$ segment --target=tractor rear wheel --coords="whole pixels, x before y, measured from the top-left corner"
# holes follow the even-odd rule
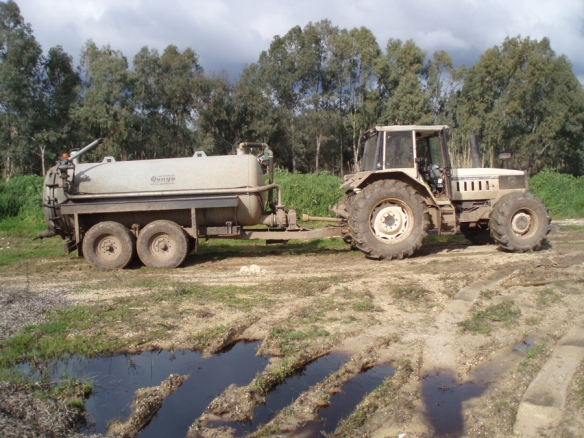
[[[518,192],[505,195],[494,205],[489,224],[491,235],[501,248],[510,252],[523,252],[540,249],[551,229],[550,225],[551,219],[545,206],[538,198],[529,193]]]
[[[390,180],[381,180],[366,187],[354,197],[349,218],[349,224],[353,244],[372,259],[402,259],[410,256],[421,246],[430,226],[430,217],[424,201],[412,187],[400,181]]]

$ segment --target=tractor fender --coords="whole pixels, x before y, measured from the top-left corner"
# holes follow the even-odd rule
[[[425,201],[429,207],[437,207],[438,203],[432,192],[424,181],[416,175],[409,175],[418,173],[413,169],[408,172],[391,169],[383,171],[366,171],[357,173],[350,176],[345,183],[341,184],[341,189],[348,190],[358,191],[371,184],[377,181],[386,179],[399,180],[413,187]]]
[[[439,203],[425,182],[419,177],[414,169],[398,170],[391,169],[382,171],[364,171],[351,175],[347,175],[347,181],[341,185],[341,189],[357,192],[369,185],[377,181],[387,179],[398,180],[407,184],[414,188],[423,199],[429,210],[432,220],[433,228],[437,227],[437,224],[441,223]]]

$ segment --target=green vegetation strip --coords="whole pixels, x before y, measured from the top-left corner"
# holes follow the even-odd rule
[[[35,175],[12,177],[9,182],[0,182],[0,233],[7,236],[33,236],[45,228],[42,206],[42,190],[43,178]],[[305,174],[291,173],[284,170],[276,169],[275,180],[282,188],[284,204],[289,208],[295,208],[299,214],[305,213],[315,216],[335,216],[328,211],[328,206],[337,203],[344,193],[340,188],[341,179],[326,172],[315,174]],[[545,170],[529,179],[530,191],[540,198],[549,209],[553,219],[584,217],[584,177],[575,177],[569,174],[563,174],[550,170]]]
[[[511,301],[505,301],[495,305],[488,306],[485,310],[475,311],[470,319],[465,320],[458,323],[462,330],[466,332],[488,334],[492,331],[491,322],[505,322],[506,324],[510,324],[516,320],[522,313],[514,301],[510,300]]]

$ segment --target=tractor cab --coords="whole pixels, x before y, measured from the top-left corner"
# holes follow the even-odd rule
[[[448,191],[451,165],[447,147],[448,125],[424,126],[409,125],[407,126],[392,126],[376,127],[367,133],[361,164],[361,172],[381,171],[393,169],[403,171],[415,178],[421,178],[428,185],[435,196],[449,195]]]

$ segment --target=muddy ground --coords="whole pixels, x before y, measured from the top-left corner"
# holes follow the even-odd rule
[[[254,432],[255,436],[310,436],[297,431],[313,418],[353,375],[376,365],[390,363],[397,372],[359,404],[352,415],[339,424],[333,436],[410,437],[451,436],[537,436],[578,437],[584,428],[584,221],[555,221],[547,243],[541,251],[522,254],[503,253],[495,245],[473,246],[461,236],[430,236],[415,257],[402,261],[380,262],[365,259],[362,254],[337,245],[277,247],[222,248],[201,255],[191,254],[184,266],[176,270],[156,271],[137,266],[121,271],[99,273],[82,260],[64,257],[56,260],[35,260],[32,267],[3,271],[1,281],[11,289],[6,303],[25,301],[32,314],[36,308],[28,297],[33,296],[55,305],[126,306],[129,317],[108,323],[97,321],[87,332],[70,336],[96,335],[127,340],[122,350],[132,352],[162,348],[195,348],[211,354],[238,340],[262,340],[258,354],[273,354],[269,366],[245,386],[231,386],[214,400],[200,418],[194,418],[188,436],[232,436],[229,422],[249,419],[254,409],[284,378],[316,358],[336,350],[351,357],[343,367],[300,396],[265,425]],[[60,299],[47,300],[53,291]]]

